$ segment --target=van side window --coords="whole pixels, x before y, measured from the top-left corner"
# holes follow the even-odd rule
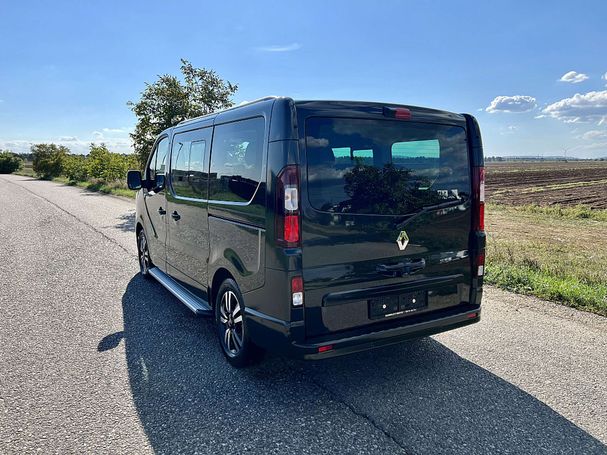
[[[261,180],[265,122],[263,118],[259,117],[216,126],[215,129],[211,154],[209,199],[236,202],[250,202]]]
[[[167,136],[159,142],[154,150],[153,155],[150,161],[147,171],[147,176],[146,176],[148,180],[154,180],[157,174],[166,174],[167,157],[169,149],[169,142]]]
[[[194,197],[202,198],[206,198],[208,179],[208,174],[204,172],[204,159],[206,147],[206,141],[200,140],[191,143],[190,152],[190,159],[188,180],[192,190],[197,195]]]
[[[193,197],[189,194],[188,173],[190,149],[191,143],[188,141],[183,141],[179,139],[179,135],[174,136],[171,158],[171,185],[176,195],[178,196]]]
[[[177,196],[204,199],[206,198],[207,186],[207,175],[204,171],[204,158],[206,146],[206,141],[200,140],[193,142],[186,140],[184,135],[176,135],[173,144],[171,170],[171,184],[174,192]]]

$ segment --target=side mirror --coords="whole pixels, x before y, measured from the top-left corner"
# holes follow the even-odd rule
[[[127,174],[127,185],[129,189],[134,190],[138,190],[142,188],[142,176],[140,171],[138,170],[129,170]]]
[[[157,174],[155,178],[154,191],[154,192],[158,192],[164,189],[165,185],[165,175],[163,174]]]

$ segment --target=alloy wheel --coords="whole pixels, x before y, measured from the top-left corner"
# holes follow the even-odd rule
[[[141,231],[139,235],[139,255],[140,269],[143,276],[148,275],[149,270],[150,266],[150,258],[149,251],[145,234]]]
[[[233,291],[228,289],[223,295],[221,299],[219,311],[219,321],[222,325],[223,333],[221,338],[223,346],[227,354],[231,356],[236,356],[242,348],[244,337],[244,330],[242,313],[242,309],[237,297]]]

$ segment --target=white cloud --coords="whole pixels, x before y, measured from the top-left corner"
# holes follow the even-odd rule
[[[120,128],[104,128],[101,130],[105,133],[112,133],[119,134],[130,133],[132,130],[132,128],[122,127]]]
[[[575,84],[580,83],[590,78],[587,75],[583,73],[579,73],[575,71],[570,71],[566,73],[559,79],[559,81],[564,82],[571,83]]]
[[[92,135],[94,139],[95,140],[99,141],[104,139],[104,135],[102,132],[98,131],[94,131],[93,130]]]
[[[257,47],[256,50],[263,52],[289,52],[297,50],[301,48],[301,46],[298,42],[285,45],[271,45],[267,46]]]
[[[518,127],[514,125],[508,125],[504,127],[499,128],[501,129],[500,130],[499,134],[503,136],[515,134],[515,133],[518,129]]]
[[[498,96],[494,98],[490,104],[485,110],[490,113],[500,112],[517,113],[527,112],[535,109],[537,105],[536,100],[534,97],[523,95],[516,95],[512,96]]]
[[[83,140],[73,137],[66,136],[58,138],[59,140],[46,138],[30,140],[4,140],[0,139],[0,150],[9,150],[16,153],[29,153],[32,145],[42,143],[53,143],[67,147],[73,154],[88,154],[91,143],[99,144],[103,142],[107,146],[110,151],[120,153],[133,153],[132,141],[127,138],[119,138]]]
[[[590,141],[601,139],[607,139],[607,130],[602,131],[600,130],[592,130],[584,133],[581,137],[582,139]]]
[[[576,93],[573,97],[563,99],[547,106],[541,111],[545,115],[560,120],[567,123],[580,123],[596,121],[600,124],[607,122],[607,90],[603,91],[593,91],[583,94]]]
[[[607,71],[602,77],[603,80],[607,80]]]
[[[316,138],[311,136],[307,136],[306,139],[306,143],[308,147],[314,148],[318,148],[327,147],[329,143],[328,139],[324,138]]]

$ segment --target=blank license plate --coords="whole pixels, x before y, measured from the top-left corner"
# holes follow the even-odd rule
[[[384,296],[368,300],[369,308],[369,319],[379,319],[388,317],[401,315],[418,311],[427,307],[427,295],[426,291],[419,291],[398,295]]]

